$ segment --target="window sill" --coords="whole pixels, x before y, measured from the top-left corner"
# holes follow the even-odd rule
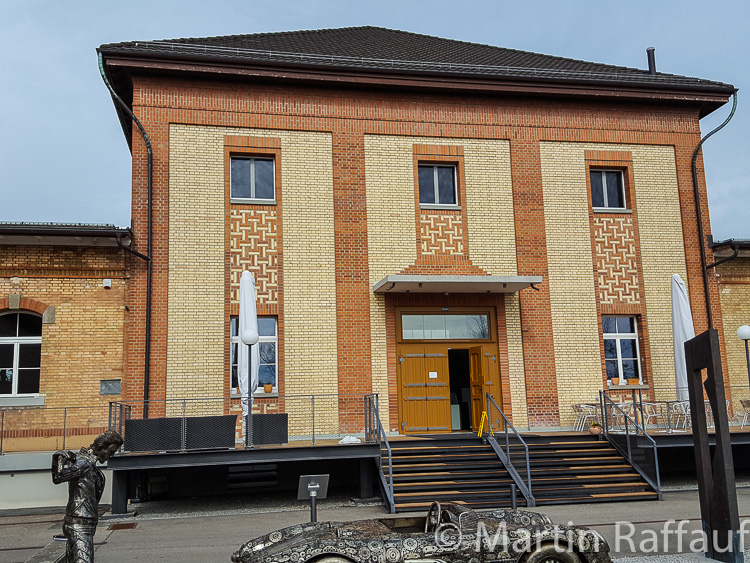
[[[420,203],[420,209],[431,210],[446,210],[461,211],[461,206],[455,205],[428,204],[424,204]]]
[[[270,393],[261,392],[257,392],[251,396],[253,399],[264,398],[279,398],[278,390]],[[233,391],[230,394],[230,398],[235,399],[241,399],[242,395]]]
[[[0,407],[13,407],[36,406],[44,406],[45,402],[46,396],[42,395],[31,395],[27,396],[8,396],[0,397]]]
[[[608,208],[594,207],[593,210],[594,213],[598,213],[621,214],[631,214],[634,212],[630,209],[622,208]]]
[[[230,204],[241,205],[268,205],[275,206],[277,203],[275,199],[244,199],[230,198]]]

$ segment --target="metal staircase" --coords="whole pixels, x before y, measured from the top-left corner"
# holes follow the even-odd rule
[[[382,465],[384,478],[389,481],[392,476],[394,512],[424,511],[433,500],[457,502],[473,509],[511,507],[511,486],[516,483],[490,444],[471,434],[456,435],[436,435],[411,439],[405,438],[390,441],[391,463],[385,458]],[[658,494],[626,460],[608,442],[588,434],[523,434],[524,440],[528,444],[532,491],[537,505],[646,500],[658,500]],[[525,453],[520,446],[510,446],[510,460],[516,467],[525,464]],[[516,496],[519,507],[528,504],[522,494]]]

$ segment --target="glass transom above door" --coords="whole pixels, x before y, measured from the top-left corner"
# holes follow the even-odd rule
[[[447,340],[470,339],[489,339],[489,319],[487,314],[403,314],[401,318],[402,340]]]

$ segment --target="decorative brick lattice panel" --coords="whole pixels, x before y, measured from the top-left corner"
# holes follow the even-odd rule
[[[258,302],[262,304],[278,304],[278,255],[277,214],[275,210],[252,209],[238,209],[232,208],[231,215],[230,249],[231,253],[231,302],[238,302],[239,281],[242,271],[247,269],[254,273]]]
[[[599,295],[601,304],[640,304],[639,281],[636,247],[633,220],[629,217],[595,217],[594,222],[595,254]]]
[[[464,229],[460,213],[432,213],[423,211],[420,215],[420,227],[421,255],[465,255]]]

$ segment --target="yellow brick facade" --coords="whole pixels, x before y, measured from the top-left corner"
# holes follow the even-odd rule
[[[655,389],[655,400],[671,398],[674,392],[663,388],[674,388],[675,382],[671,306],[671,279],[673,274],[679,274],[688,286],[688,281],[674,151],[672,147],[662,146],[632,146],[625,149],[632,151],[640,249],[651,362],[651,384]]]
[[[65,426],[82,433],[65,443],[68,448],[91,444],[92,438],[107,426],[110,401],[120,400],[121,395],[100,395],[101,380],[115,380],[123,382],[125,355],[124,345],[127,320],[126,302],[127,284],[126,269],[128,261],[123,252],[113,249],[66,247],[0,246],[0,300],[18,296],[43,304],[50,309],[42,328],[40,395],[44,396],[44,416],[35,411],[6,411],[6,430],[25,432],[40,428],[61,428]],[[27,435],[21,438],[6,437],[5,450],[42,450],[62,448],[62,432],[46,437]],[[105,289],[102,283],[105,278],[112,279],[112,289]],[[81,428],[92,428],[91,434],[84,433]]]
[[[272,137],[281,140],[280,212],[283,283],[283,311],[284,377],[285,395],[337,393],[337,366],[333,216],[333,182],[331,158],[331,136],[325,133],[172,125],[170,133],[169,336],[167,359],[167,397],[223,397],[226,371],[225,342],[229,335],[225,320],[225,163],[224,142],[225,136]],[[265,303],[276,304],[276,291],[275,287],[268,290]],[[269,277],[260,287],[264,289],[276,277]],[[200,330],[196,330],[196,319],[200,319]],[[232,205],[233,214],[241,213]]]
[[[383,135],[364,135],[367,204],[369,273],[371,286],[387,275],[397,273],[414,264],[418,256],[415,236],[418,219],[423,215],[416,210],[414,171],[414,145],[436,145],[462,147],[465,167],[464,192],[468,233],[461,232],[461,240],[468,241],[468,253],[462,241],[459,252],[466,253],[473,264],[493,275],[516,275],[515,235],[510,166],[509,143],[504,140],[485,140]],[[385,314],[385,299],[383,295],[370,293],[370,307],[373,392],[379,394],[381,406],[387,404],[388,397],[387,334]],[[424,244],[422,250],[432,254],[436,245]],[[381,408],[381,418],[386,427],[386,410]],[[391,430],[397,431],[395,421],[390,421]]]
[[[528,415],[526,407],[526,388],[523,349],[523,340],[521,323],[520,300],[518,293],[505,295],[505,304],[506,328],[508,347],[508,355],[510,388],[513,419],[513,424],[518,427],[528,427]]]
[[[740,257],[720,265],[716,269],[719,281],[721,306],[724,330],[724,340],[726,348],[728,377],[730,384],[742,389],[739,393],[732,393],[737,407],[737,400],[747,398],[748,370],[746,354],[744,342],[737,337],[737,329],[741,326],[750,324],[750,258]]]
[[[541,144],[541,154],[552,314],[555,350],[556,373],[551,375],[557,382],[561,419],[570,424],[573,418],[572,404],[593,401],[602,387],[602,367],[594,269],[595,260],[592,251],[585,151],[631,151],[637,212],[638,234],[645,300],[645,313],[648,317],[652,381],[648,382],[655,387],[673,385],[674,379],[671,322],[671,277],[675,272],[687,279],[674,152],[671,147],[635,145],[545,142]]]

